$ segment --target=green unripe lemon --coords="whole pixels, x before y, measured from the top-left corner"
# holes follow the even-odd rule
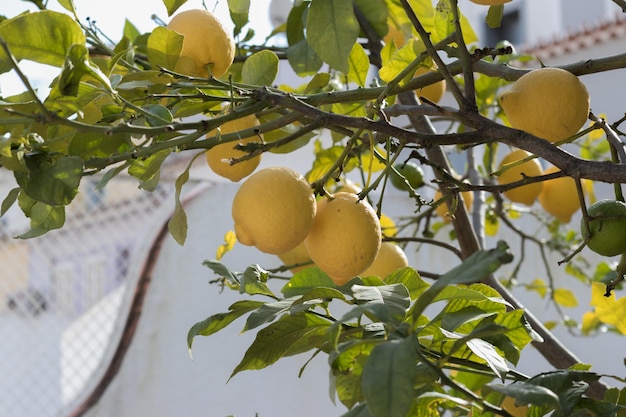
[[[412,189],[416,189],[424,185],[424,173],[421,167],[412,162],[408,162],[404,163],[400,163],[393,166],[400,175],[393,171],[391,172],[390,179],[393,186],[402,191],[407,191],[408,188],[404,180],[405,177]]]
[[[604,256],[615,256],[626,252],[626,204],[620,201],[604,199],[606,200],[600,200],[589,206],[587,210],[590,218],[589,223],[589,227],[591,235],[587,245],[592,251]],[[588,234],[583,218],[581,222],[581,235],[586,239]]]

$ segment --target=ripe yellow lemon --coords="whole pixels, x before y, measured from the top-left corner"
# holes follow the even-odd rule
[[[399,28],[388,18],[387,24],[388,30],[387,34],[383,38],[384,42],[387,44],[393,40],[397,48],[399,48],[404,45],[405,41],[405,37],[403,31]]]
[[[253,142],[262,142],[262,135],[255,135],[233,142],[227,142],[219,144],[210,149],[206,153],[206,159],[209,166],[213,172],[234,182],[237,182],[251,174],[255,170],[259,164],[261,159],[261,154],[243,161],[231,165],[230,160],[245,156],[248,153],[234,148],[238,144],[242,145]],[[223,135],[248,129],[259,125],[258,119],[253,115],[249,115],[244,117],[224,123],[220,128],[220,134]],[[216,135],[216,129],[207,134],[208,139]]]
[[[311,261],[311,260],[303,240],[299,245],[292,249],[284,253],[277,255],[285,265],[303,264]],[[294,274],[306,268],[308,268],[315,265],[310,264],[298,266],[290,269]]]
[[[596,202],[587,208],[589,218],[589,227],[591,234],[587,246],[593,251],[604,256],[615,256],[626,252],[626,204],[620,201],[604,199]],[[587,240],[588,234],[584,217],[581,221],[581,235]]]
[[[472,2],[476,4],[482,5],[495,6],[502,5],[502,4],[510,2],[512,0],[469,0]]]
[[[446,201],[440,204],[435,208],[435,212],[447,223],[451,222],[451,217],[453,213],[449,213],[449,209],[448,202],[452,199],[452,195],[446,196]],[[465,191],[460,193],[464,203],[467,210],[470,211],[473,203],[473,193],[470,191]],[[434,198],[434,202],[438,201],[442,198],[442,194],[440,190],[436,190]]]
[[[239,242],[245,245],[254,246],[263,252],[276,255],[285,253],[299,245],[306,237],[313,224],[316,211],[316,203],[311,187],[304,177],[290,168],[282,167],[270,167],[258,171],[244,181],[235,195],[232,206],[232,214],[236,236]]]
[[[569,223],[573,214],[580,209],[580,203],[575,180],[569,177],[562,177],[550,180],[544,182],[542,190],[538,197],[538,201],[545,211],[551,214],[563,223]],[[545,170],[544,174],[549,174],[560,170],[553,166]]]
[[[500,104],[508,118],[511,126],[552,142],[559,141],[573,136],[585,123],[588,118],[590,106],[589,94],[584,84],[573,74],[565,70],[547,67],[531,71],[518,79],[509,90],[502,94],[500,98]]]
[[[224,75],[234,60],[235,50],[235,44],[232,37],[216,16],[206,10],[198,9],[192,9],[180,13],[174,16],[166,27],[184,36],[182,50],[178,61],[175,66],[174,70],[183,74],[200,77],[207,77],[211,75],[218,78]]]
[[[505,170],[502,174],[497,177],[498,183],[503,185],[515,182],[524,179],[524,177],[532,177],[542,175],[542,166],[536,158],[514,166]],[[531,206],[540,193],[543,187],[543,182],[537,182],[518,187],[508,190],[503,193],[510,201],[520,203]],[[500,163],[499,169],[506,165],[523,159],[532,155],[524,150],[518,149],[506,155]]]
[[[366,201],[360,200],[356,194],[345,192],[335,193],[332,199],[323,199],[318,202],[318,209],[314,224],[305,240],[307,250],[313,262],[331,278],[336,285],[342,285],[365,270],[374,262],[381,245],[381,229],[379,220],[374,210]]]
[[[359,275],[364,276],[377,276],[384,280],[387,276],[398,269],[408,266],[408,261],[405,253],[401,247],[391,242],[386,241],[381,244],[379,252],[371,266],[366,269],[366,270]]]
[[[427,99],[433,103],[438,103],[442,98],[445,93],[446,89],[446,83],[444,79],[433,84],[429,85],[425,87],[414,90],[416,95],[419,97],[423,97]],[[415,77],[434,71],[424,67],[419,67],[414,75]]]

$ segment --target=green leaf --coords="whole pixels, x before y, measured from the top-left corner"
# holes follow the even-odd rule
[[[224,278],[230,282],[234,286],[239,286],[239,281],[235,274],[231,271],[225,266],[221,263],[217,261],[206,260],[201,264],[209,268],[217,275]]]
[[[146,158],[142,158],[134,160],[128,170],[128,173],[141,181],[141,187],[149,191],[153,191],[158,181],[160,173],[160,168],[162,164],[172,151],[169,149],[164,149]]]
[[[95,65],[89,61],[89,52],[86,46],[81,44],[75,44],[71,46],[57,82],[60,94],[62,95],[77,96],[79,91],[80,83],[81,79],[86,75],[88,75],[99,81],[106,90],[112,92],[113,90],[109,80],[103,72]]]
[[[287,59],[292,69],[300,76],[305,76],[317,74],[323,63],[323,62],[320,58],[310,46],[306,39],[302,39],[302,40],[290,46],[287,50]]]
[[[71,156],[54,159],[45,154],[33,154],[35,155],[25,156],[24,159],[27,170],[14,172],[15,177],[23,192],[33,199],[51,206],[60,206],[69,204],[77,194],[79,185],[83,172],[83,162],[80,158]]]
[[[394,321],[398,323],[405,318],[406,312],[410,305],[410,298],[408,290],[401,284],[392,284],[390,285],[377,286],[375,287],[371,286],[353,285],[351,288],[354,298],[360,303],[366,303],[361,305],[362,308],[374,307],[374,313],[380,321],[387,322]]]
[[[304,90],[305,94],[316,91],[320,90],[328,85],[330,81],[330,74],[325,72],[321,73],[316,73],[313,77],[308,83]]]
[[[473,254],[456,267],[436,280],[434,284],[429,288],[417,299],[412,308],[411,315],[416,320],[438,295],[442,291],[448,286],[454,284],[465,284],[480,281],[499,268],[502,264],[512,262],[512,256],[506,243],[500,240],[495,249],[478,251]]]
[[[123,33],[125,38],[132,42],[141,35],[141,32],[127,19],[126,18],[124,24]]]
[[[147,104],[141,107],[141,108],[149,126],[155,127],[168,125],[173,122],[173,116],[167,107],[160,104]]]
[[[437,42],[445,38],[455,32],[456,29],[454,21],[454,16],[449,0],[439,0],[435,9],[434,26],[434,32],[433,41]],[[466,44],[470,44],[478,41],[476,34],[467,20],[459,11],[461,29],[463,33],[463,38]]]
[[[386,277],[384,282],[387,284],[401,284],[409,290],[410,298],[413,300],[423,293],[430,285],[422,280],[418,272],[414,269],[410,267],[406,267],[404,268],[398,269]]]
[[[266,303],[249,316],[242,332],[244,332],[255,328],[273,320],[283,313],[287,312],[291,307],[296,299],[293,298],[286,298],[288,299],[281,300],[271,303]]]
[[[228,0],[229,10],[232,22],[235,24],[234,32],[236,36],[241,33],[241,29],[249,22],[249,17],[250,0]]]
[[[296,273],[280,290],[285,298],[289,298],[297,296],[302,296],[306,294],[310,291],[321,287],[334,288],[335,286],[330,278],[318,268],[313,267],[311,268],[307,268]]]
[[[147,41],[147,48],[148,60],[153,67],[161,67],[173,70],[179,58],[183,43],[184,37],[176,32],[161,26],[157,26],[150,34]]]
[[[387,24],[388,12],[385,0],[355,0],[355,5],[363,15],[379,37],[383,37],[387,32]]]
[[[307,39],[311,47],[321,59],[332,67],[344,73],[348,72],[349,68],[348,59],[359,34],[359,25],[354,15],[352,2],[341,0],[312,1],[307,16]]]
[[[75,6],[73,0],[57,0],[60,5],[67,10],[73,14],[75,14]]]
[[[494,29],[500,27],[504,11],[504,5],[497,5],[495,6],[490,6],[486,18],[486,22],[489,28]]]
[[[241,278],[241,282],[240,293],[245,293],[249,295],[265,295],[276,298],[274,294],[270,289],[267,284],[268,273],[259,266],[257,265],[253,265],[246,268]]]
[[[179,8],[187,2],[187,0],[163,0],[163,2],[166,7],[168,14],[168,16],[172,16]]]
[[[235,320],[243,315],[260,307],[264,304],[263,302],[248,300],[234,302],[229,308],[229,312],[215,314],[193,325],[188,332],[187,339],[188,348],[191,349],[193,340],[196,336],[209,336],[221,330],[226,327]]]
[[[531,404],[539,406],[544,406],[552,408],[558,405],[559,398],[555,393],[548,388],[531,383],[521,381],[507,385],[499,384],[489,384],[486,386],[490,389],[514,398],[520,403],[525,404]]]
[[[361,382],[363,394],[372,417],[406,416],[411,407],[414,397],[413,387],[416,377],[415,364],[417,360],[416,350],[418,346],[414,338],[399,340],[391,340],[380,344],[372,350],[364,367]]]
[[[19,187],[16,187],[9,191],[9,192],[5,198],[2,202],[0,210],[0,217],[4,215],[15,202],[16,201],[21,190]]]
[[[191,166],[191,162],[175,181],[175,207],[172,215],[168,222],[168,231],[178,244],[182,246],[186,239],[188,228],[187,216],[180,200],[180,196],[182,188],[189,178],[189,171]]]
[[[317,287],[319,288],[314,288],[308,291],[299,298],[293,303],[294,306],[313,300],[327,300],[336,299],[345,300],[345,295],[338,290],[333,288],[321,287]]]
[[[295,353],[294,347],[298,346],[297,351],[302,351],[301,339],[306,340],[313,340],[317,342],[310,345],[309,349],[319,348],[319,343],[330,326],[330,322],[316,315],[306,312],[302,312],[294,315],[286,315],[276,322],[259,331],[253,343],[247,350],[242,360],[233,371],[230,378],[242,371],[262,369],[274,363],[282,357]]]
[[[78,23],[74,21],[71,17],[64,13],[46,10],[41,12],[25,13],[0,23],[0,37],[7,43],[11,53],[18,61],[25,59],[44,64],[60,67],[64,64],[67,53],[73,44],[85,45],[85,36]],[[7,72],[13,68],[11,63],[4,50],[0,49],[0,73]]]
[[[279,57],[272,51],[264,50],[253,54],[247,58],[242,68],[242,82],[248,84],[260,86],[268,86],[273,83],[278,73]]]
[[[286,33],[288,45],[292,46],[305,39],[304,32],[305,31],[306,15],[310,2],[306,1],[302,1],[298,3],[294,3],[289,13],[286,24]]]
[[[65,206],[53,206],[37,201],[30,208],[28,215],[30,218],[30,224],[31,230],[16,237],[23,239],[27,239],[40,236],[51,230],[57,229],[62,227],[65,221]]]
[[[349,56],[349,69],[347,75],[348,79],[356,83],[361,87],[365,87],[365,84],[370,66],[369,59],[363,47],[359,43],[355,43]]]

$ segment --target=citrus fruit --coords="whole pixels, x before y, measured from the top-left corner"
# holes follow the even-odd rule
[[[578,193],[575,180],[566,176],[546,181],[543,184],[542,190],[538,196],[538,200],[543,209],[563,223],[569,223],[573,214],[580,209],[580,201],[578,197]],[[560,171],[559,168],[552,166],[544,171],[544,175]]]
[[[232,214],[236,236],[239,242],[245,245],[254,246],[263,252],[276,255],[284,253],[294,248],[304,240],[312,226],[316,211],[316,203],[311,187],[304,177],[290,168],[282,167],[271,167],[260,170],[253,174],[243,182],[234,197],[232,207]]]
[[[257,167],[260,163],[261,155],[255,156],[249,159],[231,164],[231,159],[241,158],[249,153],[234,148],[238,144],[244,145],[250,142],[262,142],[262,136],[258,135],[254,135],[237,141],[221,143],[206,151],[206,159],[209,166],[213,172],[234,182],[237,182],[251,174]],[[259,125],[259,122],[254,115],[249,115],[244,117],[224,123],[220,128],[220,134],[223,135],[248,129]],[[207,134],[208,139],[216,135],[216,129]]]
[[[391,242],[386,241],[381,243],[381,246],[377,255],[373,263],[365,271],[360,274],[362,276],[377,276],[383,279],[396,270],[408,266],[408,261],[406,255],[401,247]]]
[[[452,199],[452,195],[446,196],[446,201],[440,204],[435,208],[435,212],[447,223],[451,221],[451,217],[452,213],[449,213],[448,202]],[[466,208],[468,211],[472,209],[471,208],[473,201],[473,193],[470,191],[461,192],[462,198]],[[437,202],[442,198],[442,194],[440,190],[435,191],[434,201]]]
[[[335,191],[336,192],[349,192],[355,194],[359,194],[362,190],[362,188],[352,181],[348,179],[345,179],[342,184],[338,185]]]
[[[585,86],[575,75],[563,69],[546,67],[528,72],[514,82],[511,88],[500,96],[500,104],[513,128],[519,129],[541,138],[554,142],[568,138],[575,134],[585,123],[588,118],[590,106],[589,94]]]
[[[433,103],[438,103],[442,98],[446,90],[446,83],[444,79],[433,84],[414,90],[416,95],[419,97],[423,97]],[[429,72],[434,72],[434,69],[430,69],[423,67],[419,67],[416,71],[414,75],[416,77],[425,74]]]
[[[284,253],[277,255],[285,265],[303,264],[311,261],[305,246],[304,241],[302,242],[292,249]],[[313,266],[313,263],[305,265],[298,266],[290,269],[294,274],[306,268]]]
[[[495,6],[502,5],[502,4],[510,2],[512,0],[469,0],[472,2],[476,4],[483,5]]]
[[[305,241],[306,248],[313,262],[332,279],[336,285],[343,285],[352,278],[360,274],[372,264],[378,253],[381,243],[381,227],[375,211],[366,201],[360,200],[356,194],[345,192],[334,193],[333,199],[323,199],[318,202],[318,208],[314,223]]]
[[[532,177],[542,175],[542,167],[538,160],[535,158],[509,168],[504,171],[497,177],[498,183],[502,185],[512,183],[524,179],[524,177]],[[535,182],[511,189],[503,192],[504,196],[513,202],[524,204],[529,206],[533,204],[543,187],[543,182]],[[528,152],[524,150],[518,149],[507,154],[502,160],[499,166],[499,169],[506,165],[523,159],[532,155]]]
[[[605,199],[596,202],[587,208],[589,219],[589,228],[591,235],[587,243],[588,248],[602,256],[615,256],[626,252],[626,204],[620,201]],[[587,240],[588,234],[584,217],[581,221],[581,235]]]
[[[501,405],[502,408],[507,411],[514,417],[525,417],[527,414],[529,408],[528,405],[516,405],[516,401],[514,397],[506,396],[502,402]]]
[[[416,189],[425,184],[423,179],[424,173],[421,167],[414,163],[409,161],[410,162],[396,164],[394,165],[395,171],[392,170],[390,174],[390,180],[393,186],[402,191],[407,191],[409,187],[404,180],[406,179],[412,189]]]
[[[404,45],[405,41],[405,37],[403,31],[397,26],[388,18],[387,24],[388,30],[387,34],[383,37],[384,43],[389,44],[392,40],[395,44],[399,48]]]
[[[235,50],[235,44],[232,37],[216,16],[206,10],[198,9],[192,9],[176,14],[166,27],[184,36],[182,49],[174,70],[183,74],[200,77],[207,77],[211,75],[218,78],[224,75],[234,60]]]

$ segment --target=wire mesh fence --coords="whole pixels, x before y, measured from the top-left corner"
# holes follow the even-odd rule
[[[106,359],[105,355],[115,338],[116,331],[126,313],[122,307],[125,293],[132,284],[129,272],[140,248],[155,228],[161,227],[164,217],[173,207],[174,181],[162,181],[154,192],[138,190],[136,180],[121,176],[111,181],[104,190],[97,190],[92,182],[86,180],[80,194],[68,209],[65,226],[38,238],[22,240],[13,238],[29,229],[18,208],[12,208],[0,221],[0,416],[39,417],[60,416],[89,386],[97,370]],[[7,183],[0,178],[0,186]]]

